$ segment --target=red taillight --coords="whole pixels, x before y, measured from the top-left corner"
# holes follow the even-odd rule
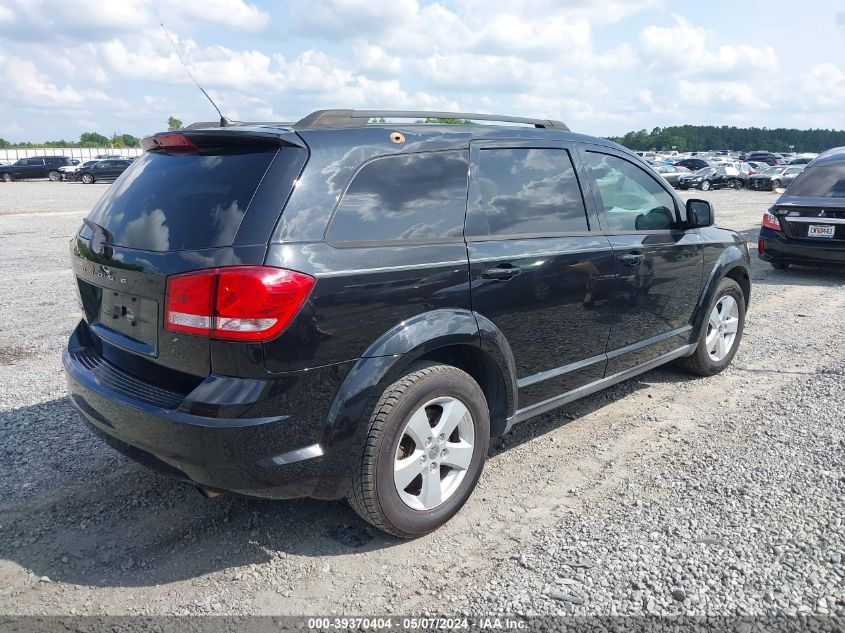
[[[159,147],[170,153],[193,153],[197,151],[197,147],[183,134],[179,133],[171,133],[167,134],[159,134],[154,137]]]
[[[171,331],[227,340],[266,341],[280,334],[291,322],[307,298],[315,281],[313,277],[299,272],[260,266],[234,266],[197,271],[173,276],[167,280],[165,315],[165,328]]]
[[[762,238],[758,238],[758,254],[762,255],[764,253],[765,249],[765,242]]]
[[[776,231],[782,231],[780,223],[776,215],[770,211],[765,211],[763,215],[762,226]]]

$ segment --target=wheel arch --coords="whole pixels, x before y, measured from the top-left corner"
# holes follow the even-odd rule
[[[693,324],[693,328],[696,338],[708,316],[707,309],[713,299],[715,294],[722,279],[729,278],[737,282],[742,291],[747,309],[750,302],[751,286],[749,266],[744,251],[736,244],[729,245],[714,264],[705,283],[697,304]]]
[[[512,353],[503,334],[487,319],[469,310],[445,309],[431,311],[405,320],[378,338],[356,362],[339,389],[328,414],[321,442],[325,446],[331,446],[356,438],[366,431],[362,422],[385,389],[415,363],[422,360],[439,362],[455,366],[472,376],[484,392],[491,414],[491,436],[499,435],[505,430],[507,418],[516,410],[517,387],[515,365]]]

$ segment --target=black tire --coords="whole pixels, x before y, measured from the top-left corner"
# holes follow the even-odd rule
[[[81,182],[85,184],[91,184],[95,182],[94,178],[91,174],[85,173],[81,175]]]
[[[60,172],[53,170],[48,173],[48,179],[52,182],[57,182],[61,181],[62,177]]]
[[[3,172],[2,177],[3,182],[12,182],[13,180],[13,176],[9,173],[4,173]]]
[[[731,279],[725,277],[720,283],[712,301],[708,306],[698,338],[698,343],[694,354],[678,360],[677,365],[688,372],[702,376],[711,376],[721,372],[728,366],[733,359],[740,344],[744,328],[746,310],[744,295],[738,283]],[[719,302],[726,295],[730,296],[736,301],[738,308],[738,327],[735,339],[731,348],[725,357],[718,361],[710,357],[707,349],[706,340],[708,333],[708,317]]]
[[[424,535],[443,525],[459,511],[474,490],[485,462],[489,445],[489,410],[484,394],[473,378],[463,371],[452,366],[432,363],[417,363],[386,389],[374,407],[359,463],[347,494],[348,501],[357,514],[374,526],[397,537],[412,538]],[[401,499],[394,480],[394,465],[406,425],[410,416],[429,400],[443,396],[457,399],[466,407],[472,418],[474,437],[471,461],[459,486],[443,503],[429,510],[414,510]]]
[[[745,185],[744,182],[740,179],[738,179],[734,181],[733,185],[735,190],[740,190],[744,189]]]
[[[711,184],[709,180],[705,180],[701,183],[700,187],[702,191],[706,191],[710,190],[711,186]]]
[[[770,262],[770,263],[773,268],[777,270],[786,270],[791,266],[787,263],[775,261]]]
[[[781,182],[778,180],[776,179],[772,181],[772,190],[776,189],[781,187]]]

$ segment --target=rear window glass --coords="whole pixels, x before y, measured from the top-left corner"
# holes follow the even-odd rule
[[[149,151],[140,156],[108,190],[89,215],[89,219],[107,231],[114,245],[153,251],[193,250],[231,245],[252,198],[276,151],[255,152],[214,155],[171,155]]]
[[[468,156],[466,151],[444,151],[392,156],[374,160],[363,166],[353,179],[338,206],[327,234],[328,241],[341,242],[451,239],[462,237],[466,205],[468,169]]]
[[[811,165],[803,170],[795,179],[788,189],[790,195],[810,197],[828,197],[845,198],[845,161]]]
[[[563,149],[537,149],[515,148],[511,149],[482,149],[479,154],[478,181],[481,204],[486,214],[491,235],[543,234],[588,231],[588,226],[584,202],[571,159],[567,151]]]

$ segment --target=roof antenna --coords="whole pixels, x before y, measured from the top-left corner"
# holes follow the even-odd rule
[[[175,42],[165,27],[163,23],[159,24],[167,37],[190,79],[209,101],[217,112],[220,117],[219,127],[226,127],[233,124],[231,120],[224,116],[217,105],[199,83],[191,71],[189,67],[183,58]]]

